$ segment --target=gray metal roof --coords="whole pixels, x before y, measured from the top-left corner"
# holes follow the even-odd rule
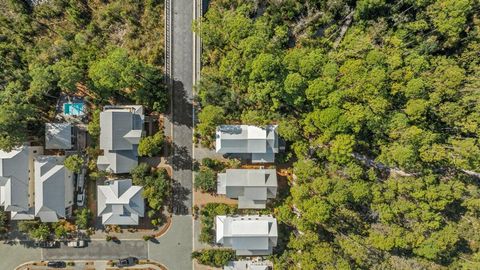
[[[225,247],[229,247],[235,250],[237,255],[268,255],[272,253],[272,248],[277,245],[278,232],[276,219],[271,216],[262,216],[253,215],[249,216],[238,216],[234,217],[228,216],[216,216],[216,242],[223,245]]]
[[[104,155],[98,157],[97,164],[99,169],[102,170],[117,173],[129,173],[132,168],[138,164],[138,157],[136,153],[137,146],[134,151],[130,150],[112,151],[104,151]]]
[[[28,199],[29,167],[29,153],[28,146],[24,146],[9,152],[0,151],[0,205],[5,207],[5,211],[20,212],[28,211],[29,207]]]
[[[66,215],[66,208],[71,205],[73,198],[73,173],[66,169],[63,163],[65,157],[55,156],[37,156],[35,160],[35,216],[39,217],[44,222],[56,222],[60,218],[64,218]]]
[[[101,129],[100,136],[100,148],[104,150],[104,155],[99,157],[97,163],[99,169],[109,171],[115,173],[128,173],[137,163],[137,148],[143,132],[143,106],[130,105],[132,106],[106,106],[100,114],[100,125]]]
[[[97,186],[97,196],[98,216],[102,216],[102,223],[105,225],[109,224],[122,225],[138,225],[139,217],[144,217],[144,199],[142,195],[143,187],[139,186],[132,186],[132,179],[125,179],[121,180],[115,180],[109,185]]]
[[[243,125],[223,125],[218,127],[217,126],[216,139],[216,151],[223,154],[234,153],[240,153],[263,154],[266,158],[268,160],[263,162],[271,162],[274,157],[274,153],[278,153],[278,135],[276,131],[277,127],[276,125],[269,125],[264,128],[255,126]]]
[[[276,198],[277,186],[278,186],[276,173],[276,169],[227,169],[225,173],[218,174],[217,183],[217,194],[223,194],[230,198],[238,198],[239,202],[238,207],[242,209],[248,208],[259,209],[266,208],[266,202],[268,198]]]
[[[72,127],[70,123],[46,123],[45,126],[45,149],[72,149]]]

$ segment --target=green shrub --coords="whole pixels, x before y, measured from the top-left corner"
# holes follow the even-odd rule
[[[75,154],[67,157],[64,162],[64,166],[69,170],[72,172],[76,173],[80,173],[82,167],[84,162],[83,158],[80,156]]]
[[[202,166],[204,166],[209,168],[218,172],[224,169],[224,164],[222,161],[210,158],[207,157],[207,158],[202,159]]]
[[[165,141],[165,137],[163,131],[163,129],[152,136],[142,138],[138,146],[138,154],[141,156],[146,156],[150,157],[157,156],[161,153]]]
[[[215,220],[216,215],[229,215],[237,213],[237,209],[235,206],[231,206],[226,204],[218,203],[207,203],[200,211],[202,228],[199,237],[199,241],[203,243],[210,243],[210,244],[214,242],[214,229],[213,231]]]
[[[92,111],[92,118],[88,124],[87,129],[87,130],[89,134],[92,138],[92,141],[95,142],[98,140],[100,133],[100,111],[99,109]]]
[[[7,232],[7,216],[5,211],[1,209],[0,210],[0,234],[3,234]]]
[[[145,235],[142,237],[144,241],[148,241],[154,239],[155,238],[154,235]]]
[[[89,220],[90,220],[91,216],[91,211],[87,208],[83,208],[80,210],[76,210],[75,213],[76,216],[75,223],[77,225],[78,229],[87,229]]]
[[[147,202],[150,209],[147,213],[147,216],[151,219],[152,225],[157,226],[162,220],[157,218],[161,213],[163,207],[172,193],[172,188],[168,173],[165,169],[152,169],[147,163],[142,163],[131,170],[131,174],[134,185],[139,185],[144,187],[143,195]]]
[[[203,167],[200,171],[195,177],[194,185],[195,189],[196,190],[200,189],[204,192],[214,192],[216,191],[217,183],[217,179],[216,174],[212,169]]]
[[[200,264],[216,267],[221,267],[227,265],[228,262],[233,260],[236,258],[235,253],[232,249],[203,249],[205,250],[195,251],[192,254],[192,258],[196,259]]]
[[[216,106],[210,105],[206,105],[198,115],[199,124],[197,126],[197,130],[200,135],[202,139],[202,145],[210,147],[213,142],[213,140],[215,133],[216,127],[221,124],[225,122],[225,113],[223,108]]]

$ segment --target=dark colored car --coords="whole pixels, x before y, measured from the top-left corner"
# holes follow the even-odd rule
[[[49,267],[56,268],[62,268],[66,267],[66,263],[63,261],[51,261],[47,263],[48,268]]]
[[[56,241],[43,241],[39,242],[36,242],[35,245],[42,248],[56,248],[60,247],[60,242]]]
[[[124,258],[119,260],[118,265],[120,267],[126,266],[130,266],[134,265],[138,263],[138,259],[134,257],[127,257],[129,258]]]

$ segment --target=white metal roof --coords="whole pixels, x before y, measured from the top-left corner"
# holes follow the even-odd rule
[[[98,157],[97,164],[99,169],[109,171],[115,173],[127,173],[138,163],[137,148],[143,132],[143,122],[144,118],[142,106],[134,105],[126,105],[124,106],[106,106],[100,114],[100,148],[104,150],[104,155]]]
[[[24,146],[8,152],[0,151],[0,205],[4,207],[6,211],[20,212],[24,211],[28,211],[29,207],[28,202],[29,165],[29,153],[28,146]]]
[[[274,153],[278,153],[278,136],[276,130],[277,126],[271,125],[264,128],[255,126],[245,125],[223,125],[218,127],[217,126],[216,139],[216,152],[225,154],[230,153],[260,153],[274,155]]]
[[[248,254],[262,254],[266,255],[271,253],[272,247],[276,245],[278,235],[276,219],[271,216],[262,216],[253,215],[249,216],[237,216],[233,217],[229,216],[216,216],[216,242],[226,247],[230,247],[236,250],[237,255]]]
[[[55,156],[39,156],[35,158],[35,215],[40,218],[43,222],[56,222],[59,218],[63,218],[67,215],[65,210],[69,205],[69,201],[73,201],[73,173],[66,169],[63,163],[65,157]]]
[[[137,225],[140,217],[144,217],[144,200],[142,195],[143,187],[139,186],[133,186],[131,179],[125,179],[121,180],[116,180],[109,185],[97,186],[98,216],[101,216],[103,224],[130,225]]]

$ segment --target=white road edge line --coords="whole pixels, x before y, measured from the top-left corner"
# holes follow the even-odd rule
[[[195,202],[194,181],[195,176],[193,168],[193,163],[195,159],[195,144],[193,138],[195,131],[195,108],[194,104],[195,96],[196,74],[196,33],[192,30],[192,47],[193,45],[192,52],[193,52],[192,57],[192,99],[192,165],[191,163],[192,169],[192,190],[191,188],[192,196],[191,208],[192,214],[192,252],[195,251],[195,227],[194,212],[193,214]],[[197,0],[192,1],[193,5],[193,20],[195,21],[197,18]],[[194,260],[192,258],[192,270],[195,270]]]

